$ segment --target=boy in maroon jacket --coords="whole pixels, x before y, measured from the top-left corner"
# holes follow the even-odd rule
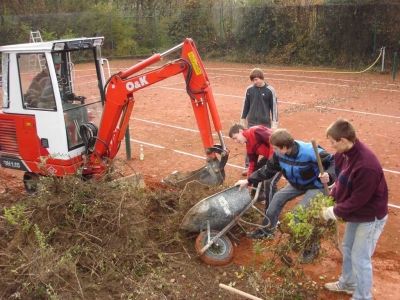
[[[338,119],[326,130],[326,136],[337,151],[335,155],[335,171],[337,178],[331,193],[336,202],[336,206],[322,209],[321,216],[326,220],[340,218],[347,223],[342,243],[343,253],[342,275],[337,282],[325,284],[325,288],[331,291],[347,293],[354,296],[350,299],[360,299],[367,300],[372,299],[371,291],[372,287],[372,268],[371,257],[374,253],[377,241],[381,234],[388,217],[388,189],[381,164],[373,152],[358,139],[353,125],[345,119]],[[320,182],[326,182],[327,178],[323,175]]]

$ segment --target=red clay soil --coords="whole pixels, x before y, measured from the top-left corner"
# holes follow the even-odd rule
[[[277,93],[279,104],[279,127],[288,129],[298,140],[309,141],[313,138],[328,151],[333,151],[325,137],[325,129],[340,116],[352,121],[356,128],[359,139],[376,153],[384,169],[389,188],[389,219],[378,243],[373,259],[374,284],[372,292],[374,299],[400,299],[400,257],[399,253],[400,221],[400,189],[399,185],[400,167],[399,153],[400,147],[400,84],[398,80],[393,82],[391,76],[374,73],[362,74],[334,73],[338,70],[310,70],[237,64],[206,62],[205,66],[210,80],[223,128],[223,135],[227,135],[229,127],[235,122],[239,121],[245,88],[250,84],[248,75],[252,68],[259,67],[263,69],[267,83],[273,86]],[[135,171],[143,174],[145,182],[152,183],[157,182],[176,170],[183,172],[190,171],[201,167],[205,164],[202,144],[191,106],[190,100],[185,91],[185,84],[181,74],[137,92],[135,96],[136,103],[130,124],[130,133],[133,158],[127,162]],[[336,281],[341,272],[341,255],[332,245],[323,245],[329,251],[320,264],[310,264],[305,267],[306,272],[322,287],[325,282]],[[243,178],[241,174],[244,161],[244,147],[233,143],[227,136],[225,142],[230,151],[230,158],[226,167],[226,185],[232,185],[239,179]],[[235,249],[234,265],[248,265],[255,259],[261,262],[262,258],[254,254],[252,240],[244,239]],[[322,289],[319,299],[349,299],[349,296],[327,292]],[[110,62],[113,71],[128,67],[137,62],[127,61]],[[143,144],[145,156],[143,162],[139,158],[139,144]],[[125,146],[122,145],[118,158],[125,160]],[[299,200],[293,200],[283,211],[291,209]],[[343,235],[344,224],[340,224],[341,236]],[[282,179],[280,186],[286,184]]]

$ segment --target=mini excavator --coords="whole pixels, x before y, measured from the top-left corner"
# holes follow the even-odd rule
[[[34,183],[41,176],[54,176],[61,177],[79,172],[84,178],[101,178],[118,151],[125,134],[135,103],[134,94],[140,90],[174,75],[183,74],[187,93],[190,99],[204,148],[206,159],[206,166],[190,174],[191,178],[205,185],[216,186],[223,182],[225,175],[224,168],[229,156],[222,134],[222,128],[209,80],[193,40],[187,38],[180,44],[160,54],[156,53],[132,66],[111,75],[108,60],[100,56],[105,37],[78,38],[1,46],[2,64],[2,108],[0,112],[0,162],[2,167],[23,171],[23,182],[28,193],[36,189]],[[164,56],[181,49],[180,57],[157,68],[148,68],[165,57]],[[210,120],[210,115],[220,141],[219,145],[214,143]],[[109,78],[105,79],[107,65]]]

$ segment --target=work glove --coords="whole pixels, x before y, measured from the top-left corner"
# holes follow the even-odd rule
[[[271,128],[272,130],[276,130],[278,128],[278,124],[280,124],[276,121],[272,121]]]
[[[321,211],[319,213],[321,218],[322,218],[327,221],[331,220],[335,220],[336,221],[337,219],[333,211],[333,206],[329,206],[331,207],[323,207]]]

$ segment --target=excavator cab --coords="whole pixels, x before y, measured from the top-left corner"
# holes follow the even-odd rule
[[[82,155],[85,151],[86,147],[79,131],[81,125],[91,123],[95,128],[100,125],[104,102],[103,89],[105,80],[98,49],[103,44],[103,38],[88,38],[72,39],[4,46],[0,47],[2,55],[2,75],[4,84],[2,90],[2,109],[0,113],[0,160],[2,167],[25,171],[24,181],[37,178],[38,174],[52,174],[61,176],[65,174],[73,174],[82,164]],[[46,166],[40,165],[41,157],[46,157]]]

